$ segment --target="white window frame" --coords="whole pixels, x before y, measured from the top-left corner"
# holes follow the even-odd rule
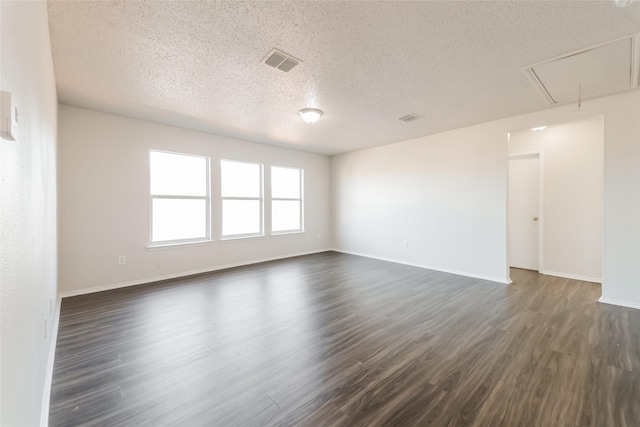
[[[250,238],[261,237],[265,237],[264,228],[264,165],[260,163],[227,159],[220,159],[220,194],[221,198],[220,211],[220,228],[220,241]],[[254,165],[259,167],[259,190],[260,192],[258,197],[224,197],[222,191],[223,180],[222,173],[222,162],[240,163],[245,164]],[[255,201],[259,201],[259,231],[256,233],[250,233],[226,235],[223,233],[224,227],[224,200]]]
[[[185,153],[166,151],[163,150],[149,149],[149,183],[150,205],[149,210],[150,214],[149,227],[149,242],[148,247],[157,247],[206,242],[212,241],[211,228],[211,194],[210,181],[211,183],[210,157],[206,156],[189,153]],[[151,193],[151,153],[153,152],[202,158],[206,159],[206,196],[201,196],[165,195],[155,195]],[[156,199],[184,200],[205,200],[206,212],[205,216],[206,236],[198,238],[177,239],[169,240],[153,241],[153,201]]]
[[[271,197],[271,229],[273,226],[273,201],[300,201],[299,206],[300,228],[298,229],[275,231],[271,230],[271,234],[274,235],[301,233],[305,232],[304,209],[304,169],[300,168],[285,166],[271,165],[270,176],[272,175],[273,168],[287,169],[299,171],[299,187],[300,189],[299,198],[285,198]],[[273,194],[273,187],[270,192]]]

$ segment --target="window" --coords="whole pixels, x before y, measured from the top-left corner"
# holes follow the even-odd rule
[[[272,214],[272,223],[271,230],[275,233],[281,233],[303,231],[303,169],[280,167],[272,166],[271,171]]]
[[[150,150],[150,187],[151,209],[151,244],[182,243],[210,240],[210,208],[209,185],[209,157],[165,152]]]
[[[261,164],[222,160],[221,165],[222,224],[222,237],[246,237],[263,235],[263,170]]]

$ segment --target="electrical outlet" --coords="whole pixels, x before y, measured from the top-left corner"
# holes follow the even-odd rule
[[[125,265],[126,263],[126,256],[122,255],[118,257],[118,264],[121,265]]]
[[[403,244],[404,249],[408,249],[409,247],[409,243],[408,241],[404,241]]]
[[[320,240],[321,239],[321,235],[319,234],[316,235],[317,240]]]

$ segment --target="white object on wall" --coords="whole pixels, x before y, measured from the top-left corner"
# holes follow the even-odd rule
[[[17,140],[17,117],[18,119],[17,108],[13,102],[13,98],[10,92],[4,91],[0,91],[0,136],[4,139],[13,141]]]

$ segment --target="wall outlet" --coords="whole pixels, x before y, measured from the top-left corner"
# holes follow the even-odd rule
[[[404,241],[403,244],[404,249],[408,249],[409,247],[409,243],[408,241]]]
[[[320,240],[321,239],[321,235],[319,234],[317,234],[316,237],[317,240]]]
[[[118,257],[118,264],[121,265],[125,265],[126,263],[126,256],[122,255]]]

